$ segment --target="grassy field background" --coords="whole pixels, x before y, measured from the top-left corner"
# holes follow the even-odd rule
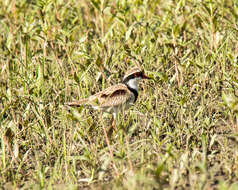
[[[227,189],[234,190],[238,188],[238,65],[237,59],[238,51],[238,2],[230,0],[176,0],[161,1],[157,0],[57,0],[6,0],[0,2],[0,140],[1,145],[0,158],[0,187],[4,189],[84,189]],[[71,109],[64,106],[64,102],[75,100],[92,94],[120,81],[127,69],[139,63],[144,67],[147,73],[156,80],[141,82],[139,98],[135,106],[119,115],[117,130],[112,133],[111,147],[106,145],[102,126],[109,127],[111,115],[106,116],[101,120],[98,112],[83,108]],[[110,156],[110,148],[114,152],[114,157]]]

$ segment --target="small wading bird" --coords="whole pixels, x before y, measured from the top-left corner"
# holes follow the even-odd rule
[[[144,70],[139,68],[140,67],[134,67],[126,73],[123,79],[123,82],[109,87],[87,98],[81,99],[77,101],[66,103],[65,104],[69,106],[80,106],[85,105],[90,106],[96,110],[100,110],[104,112],[108,112],[113,114],[113,118],[112,127],[109,129],[115,128],[116,124],[116,116],[119,110],[127,109],[136,102],[138,95],[139,89],[138,84],[140,79],[152,79],[144,74]]]

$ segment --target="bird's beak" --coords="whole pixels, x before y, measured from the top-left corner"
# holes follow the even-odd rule
[[[152,77],[146,76],[144,73],[142,76],[142,79],[154,79]]]

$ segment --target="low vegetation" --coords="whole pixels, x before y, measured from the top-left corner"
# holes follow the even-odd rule
[[[48,0],[6,0],[0,2],[0,145],[0,187],[6,189],[43,189],[197,189],[238,189],[238,64],[237,60],[238,50],[238,2],[230,0],[170,0],[166,1],[154,0],[60,0],[56,1]],[[138,64],[142,65],[148,75],[154,78],[154,81],[145,81],[140,84],[140,93],[137,103],[129,110],[121,113],[117,119],[117,129],[112,132],[110,146],[107,145],[103,131],[103,126],[109,129],[111,116],[105,114],[101,118],[99,112],[90,109],[65,107],[64,103],[90,95],[120,81],[127,70]]]

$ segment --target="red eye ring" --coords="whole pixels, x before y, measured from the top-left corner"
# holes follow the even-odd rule
[[[141,75],[141,73],[138,73],[138,72],[133,75],[136,77],[140,77]]]

